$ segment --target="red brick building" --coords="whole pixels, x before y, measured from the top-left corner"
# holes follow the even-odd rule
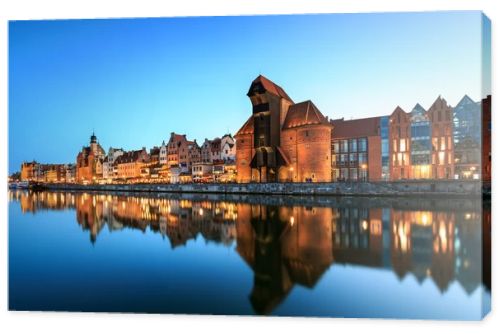
[[[247,94],[252,104],[252,114],[235,136],[237,142],[236,153],[237,182],[327,182],[331,181],[331,152],[330,147],[332,126],[314,104],[310,100],[295,104],[282,88],[263,76],[260,75],[253,81]]]
[[[491,182],[491,95],[489,95],[481,101],[482,115],[482,176],[482,180],[486,182]]]
[[[167,145],[167,163],[169,167],[176,166],[181,166],[185,167],[190,171],[192,167],[192,164],[197,163],[201,161],[201,150],[195,139],[195,141],[191,141],[187,139],[185,134],[182,135],[172,132],[169,141]]]
[[[332,153],[332,181],[380,181],[382,173],[382,162],[381,147],[380,124],[381,117],[368,118],[352,120],[339,119],[330,121],[333,126],[331,145]]]
[[[454,154],[452,109],[442,97],[438,97],[427,111],[418,103],[408,114],[398,106],[389,117],[389,136],[390,168],[391,180],[414,179],[454,179]]]
[[[90,183],[101,177],[102,177],[102,165],[105,154],[104,150],[98,142],[96,137],[94,133],[93,133],[90,139],[90,146],[83,147],[81,152],[77,155],[76,170],[76,183]]]

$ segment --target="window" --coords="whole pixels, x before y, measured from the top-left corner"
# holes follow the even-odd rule
[[[445,161],[445,152],[439,152],[438,155],[439,165],[444,165]]]
[[[351,168],[350,171],[350,179],[354,181],[358,180],[358,175],[357,170],[358,172],[357,168]]]
[[[348,152],[348,141],[346,140],[342,140],[341,143],[341,152],[344,153]]]
[[[350,153],[349,158],[350,163],[351,165],[356,163],[357,161],[357,154],[355,153]]]
[[[350,152],[356,152],[357,150],[357,140],[355,139],[351,139],[349,140]]]
[[[340,145],[339,141],[335,141],[333,144],[333,151],[334,153],[338,153],[340,152],[339,147],[340,149]]]
[[[340,165],[343,165],[347,163],[347,161],[348,155],[346,154],[341,154],[340,157]]]
[[[441,137],[440,140],[441,146],[440,144],[440,149],[442,150],[446,150],[446,146],[445,137]]]
[[[359,180],[362,181],[367,181],[368,173],[367,169],[360,169],[359,172]]]
[[[359,153],[358,158],[359,165],[360,164],[366,164],[367,162],[367,153]]]
[[[388,156],[389,152],[388,143],[388,139],[382,139],[381,142],[381,148],[382,152],[381,150],[383,156]]]
[[[340,178],[340,170],[338,169],[334,169],[334,172],[333,179],[338,181]]]
[[[405,152],[406,150],[406,140],[404,139],[400,139],[400,150],[401,152]]]
[[[362,138],[358,139],[358,151],[361,152],[366,152],[367,150],[367,139],[365,138]]]
[[[347,180],[348,180],[349,176],[348,173],[348,169],[346,168],[341,168],[340,173],[340,179],[344,181]]]

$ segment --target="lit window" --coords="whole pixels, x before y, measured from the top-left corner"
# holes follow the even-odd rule
[[[405,139],[400,139],[400,150],[401,152],[405,152],[406,150],[406,143]]]
[[[444,165],[445,161],[445,152],[439,152],[438,155],[439,165]]]
[[[441,146],[440,144],[440,150],[444,150],[442,151],[446,150],[446,146],[445,137],[441,137],[440,140],[441,138],[440,142]]]

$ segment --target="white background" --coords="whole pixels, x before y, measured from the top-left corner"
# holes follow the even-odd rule
[[[498,249],[495,245],[498,239],[498,229],[496,225],[498,209],[498,196],[493,196],[493,310],[483,322],[462,322],[344,319],[280,318],[208,316],[188,316],[111,314],[35,312],[7,312],[7,255],[8,251],[7,234],[7,188],[5,184],[7,175],[7,125],[8,41],[7,20],[19,19],[82,18],[181,16],[216,15],[261,14],[356,12],[455,10],[483,10],[492,21],[493,81],[493,144],[499,136],[500,126],[495,107],[498,94],[495,83],[499,76],[495,61],[499,39],[498,26],[500,19],[499,0],[350,0],[311,0],[223,0],[214,1],[202,0],[162,1],[158,0],[120,1],[90,0],[85,1],[57,0],[3,0],[0,4],[0,154],[0,225],[0,245],[0,326],[2,333],[97,333],[104,332],[140,334],[154,332],[184,333],[189,332],[270,333],[295,333],[315,334],[320,332],[341,333],[354,333],[360,331],[372,333],[432,333],[437,332],[468,333],[500,331],[499,297],[495,287],[498,280]],[[500,145],[493,145],[493,159],[494,189],[499,192],[496,161]]]

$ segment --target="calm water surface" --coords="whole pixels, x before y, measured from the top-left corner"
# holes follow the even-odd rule
[[[491,209],[478,199],[354,198],[191,195],[148,195],[105,193],[9,192],[9,305],[11,310],[48,310],[265,315],[463,319],[479,319],[490,302],[490,266],[482,267],[482,257],[489,262]]]

